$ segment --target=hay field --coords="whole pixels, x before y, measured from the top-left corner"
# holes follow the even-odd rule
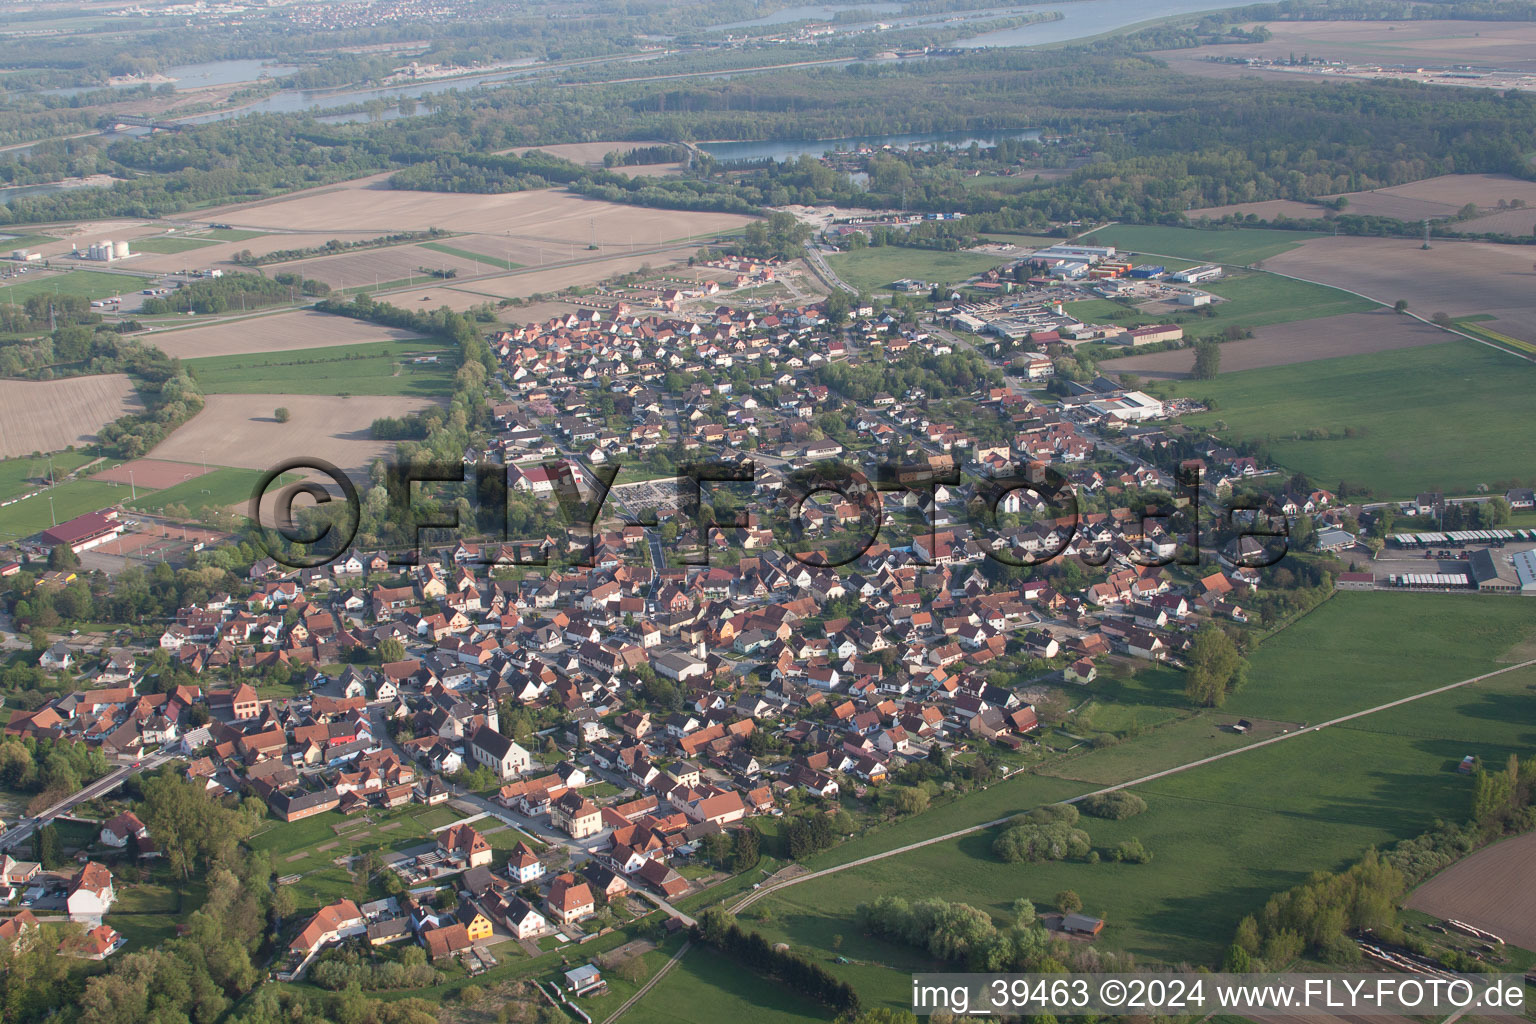
[[[1451,174],[1369,191],[1341,194],[1349,201],[1344,213],[1395,217],[1406,221],[1453,216],[1468,203],[1491,209],[1501,200],[1521,199],[1536,208],[1536,183],[1498,174]],[[1536,217],[1527,215],[1522,219],[1536,223]],[[1456,225],[1455,230],[1468,230],[1462,225]],[[1332,200],[1339,196],[1323,197]],[[1531,230],[1528,222],[1525,231]]]
[[[203,326],[155,333],[145,338],[169,355],[178,358],[193,358],[284,351],[417,338],[410,332],[310,310],[298,310],[270,315],[244,318]]]
[[[265,470],[288,458],[316,457],[348,470],[367,468],[373,459],[393,450],[394,443],[372,439],[368,428],[374,419],[384,416],[397,417],[426,408],[433,400],[396,397],[341,397],[303,395],[221,394],[207,396],[205,408],[150,452],[151,459],[200,464],[205,452],[208,464]],[[272,414],[277,407],[287,407],[292,415],[288,423],[278,423]]]
[[[1322,217],[1325,211],[1320,207],[1312,204],[1288,200],[1270,200],[1250,203],[1241,203],[1189,211],[1187,215],[1191,221],[1200,220],[1217,220],[1228,215],[1254,215],[1263,220],[1270,220],[1279,217],[1287,217],[1295,219],[1317,219]]]
[[[21,457],[35,451],[48,452],[94,441],[98,430],[107,423],[144,408],[129,377],[125,373],[78,377],[45,382],[0,380],[0,458]]]
[[[1454,918],[1494,933],[1508,942],[1526,949],[1536,949],[1536,832],[1497,843],[1458,862],[1434,877],[1411,894],[1406,905],[1411,908],[1442,917]]]
[[[1221,369],[1223,373],[1306,362],[1340,356],[1357,355],[1437,344],[1450,340],[1450,336],[1439,329],[1388,310],[1379,310],[1255,328],[1255,337],[1221,344]],[[1179,379],[1190,377],[1194,361],[1194,349],[1171,350],[1103,361],[1100,366],[1103,371],[1134,372],[1150,378]]]
[[[1478,242],[1436,241],[1427,252],[1411,239],[1327,237],[1309,239],[1296,248],[1266,259],[1265,269],[1354,291],[1389,304],[1404,298],[1421,316],[1443,311],[1453,316],[1487,313],[1496,318],[1483,326],[1528,341],[1536,341],[1536,309],[1529,300],[1536,282],[1536,254],[1524,247]]]
[[[594,218],[598,245],[649,244],[738,228],[753,219],[737,214],[664,210],[602,202],[555,189],[490,195],[391,190],[382,174],[330,187],[295,193],[283,198],[199,213],[199,220],[218,220],[242,228],[282,230],[301,227],[310,232],[363,232],[371,236],[436,227],[456,232],[507,235],[555,244],[586,244],[592,240]]]

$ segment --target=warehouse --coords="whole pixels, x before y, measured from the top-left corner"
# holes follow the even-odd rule
[[[1526,550],[1505,558],[1501,552],[1488,548],[1480,548],[1471,552],[1468,561],[1470,575],[1476,590],[1497,593],[1536,593],[1536,551]]]
[[[1220,267],[1213,265],[1202,265],[1177,272],[1171,275],[1172,280],[1184,283],[1195,284],[1217,279],[1223,276],[1223,271]]]
[[[1137,346],[1182,340],[1184,333],[1180,326],[1167,324],[1152,325],[1131,329],[1128,333],[1131,346]]]
[[[1101,417],[1129,422],[1158,418],[1164,415],[1164,407],[1162,402],[1140,391],[1129,391],[1119,396],[1097,400],[1089,403],[1088,408]]]

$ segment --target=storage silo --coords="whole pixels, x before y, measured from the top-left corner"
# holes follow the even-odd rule
[[[130,251],[129,242],[124,240],[113,243],[112,248],[113,258],[118,259],[126,258],[131,255]]]

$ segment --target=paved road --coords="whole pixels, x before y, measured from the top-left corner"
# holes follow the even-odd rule
[[[855,296],[859,291],[841,280],[826,262],[822,253],[810,242],[806,242],[805,246],[807,255],[807,261],[815,273],[819,276],[830,286]]]
[[[80,804],[90,801],[114,790],[131,776],[152,770],[172,759],[171,755],[158,753],[147,756],[137,763],[137,767],[128,765],[117,768],[68,797],[51,806],[38,815],[0,835],[0,850],[8,850],[28,840],[39,827]]]
[[[1083,794],[1060,802],[1074,804],[1093,796],[1124,790],[1278,743],[1289,741],[1320,730],[1481,682],[1506,673],[1536,666],[1536,659],[1532,659],[1328,720],[1319,724],[1276,736],[1234,749]],[[1006,816],[774,883],[767,884],[746,894],[728,909],[736,915],[762,898],[786,888],[996,827],[1016,817],[1021,811]],[[603,1024],[611,1024],[685,955],[689,947],[685,944],[643,989],[605,1020]]]

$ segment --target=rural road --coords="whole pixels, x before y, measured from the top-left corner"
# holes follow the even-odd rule
[[[1319,731],[1328,727],[1348,722],[1487,680],[1511,672],[1536,666],[1535,658],[1414,694],[1250,744],[1076,796],[1060,802],[1074,804],[1093,796],[1124,790]],[[1009,815],[774,883],[767,884],[748,893],[728,909],[736,915],[765,896],[789,887],[955,839],[1001,825],[1015,817],[1023,810]],[[639,992],[605,1020],[602,1024],[612,1024],[636,1001],[680,960],[690,947],[685,943]]]

